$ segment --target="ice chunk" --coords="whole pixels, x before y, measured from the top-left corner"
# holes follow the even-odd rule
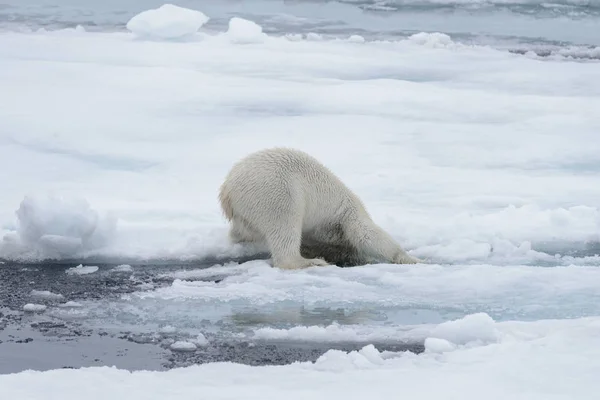
[[[466,345],[472,343],[483,344],[496,343],[499,339],[499,332],[496,328],[494,320],[487,313],[476,313],[464,317],[460,319],[443,323],[434,328],[431,333],[430,337],[439,339],[443,339],[451,343],[458,345]],[[433,342],[433,347],[437,349],[441,342]]]
[[[43,291],[33,290],[30,292],[30,296],[37,298],[46,300],[57,301],[62,299],[65,297],[61,294],[59,294],[48,291]]]
[[[170,345],[170,349],[175,351],[186,352],[192,352],[196,350],[197,348],[196,344],[186,341],[177,341]]]
[[[390,327],[385,328],[365,325],[355,325],[347,326],[334,323],[327,326],[297,326],[287,329],[280,329],[269,327],[263,327],[254,331],[253,338],[259,340],[284,340],[325,343],[332,342],[361,342],[376,341],[423,340],[423,335],[428,332],[412,327],[404,327],[400,328]]]
[[[260,43],[264,41],[267,35],[262,32],[262,27],[255,22],[237,17],[230,18],[228,30],[226,34],[230,41],[234,43],[243,44]]]
[[[201,333],[199,333],[195,339],[194,338],[193,343],[200,347],[203,347],[208,345],[209,343],[208,339]]]
[[[66,301],[68,302],[59,305],[59,307],[64,308],[79,308],[84,306],[80,303],[73,301]]]
[[[9,257],[33,259],[60,258],[75,257],[81,253],[103,248],[110,243],[116,231],[117,219],[111,215],[101,216],[98,212],[92,209],[86,200],[74,198],[70,199],[52,196],[44,197],[26,196],[22,201],[19,208],[16,212],[17,218],[17,226],[16,233],[5,234],[1,251]]]
[[[70,275],[85,275],[93,273],[97,271],[98,271],[99,267],[97,266],[84,266],[81,264],[76,267],[70,268],[64,271]]]
[[[416,34],[412,35],[408,38],[411,42],[428,47],[435,48],[443,48],[448,47],[454,45],[454,43],[448,35],[441,33],[436,32],[432,33],[421,32]]]
[[[119,265],[113,268],[112,271],[119,272],[132,272],[133,270],[132,266],[127,264],[121,264],[123,265]]]
[[[167,325],[160,328],[159,329],[159,333],[164,334],[172,334],[177,332],[177,330],[174,326],[168,325]]]
[[[284,36],[287,40],[295,42],[302,41],[303,39],[303,34],[289,33]]]
[[[42,312],[46,310],[47,308],[47,306],[39,304],[28,303],[22,307],[25,312]]]
[[[358,43],[363,43],[365,42],[365,38],[363,36],[357,35],[351,35],[348,39],[349,42]]]
[[[353,351],[349,353],[339,350],[329,350],[315,361],[314,365],[317,370],[328,371],[340,371],[350,369],[368,369],[373,368],[384,363],[381,353],[372,345],[367,345],[359,351]]]
[[[127,24],[127,29],[140,37],[156,39],[172,39],[181,38],[195,34],[201,26],[208,22],[209,17],[199,11],[185,8],[170,4],[165,4],[158,8],[147,10],[140,13],[131,18]]]
[[[316,33],[311,32],[306,35],[306,39],[309,41],[322,41],[323,39],[322,35],[317,33]]]
[[[440,353],[452,351],[456,348],[456,345],[452,343],[447,340],[439,338],[434,338],[430,337],[425,340],[424,344],[426,352],[433,353]]]

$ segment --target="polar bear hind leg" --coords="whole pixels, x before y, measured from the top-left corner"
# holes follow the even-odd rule
[[[259,242],[263,239],[260,234],[253,229],[242,219],[234,216],[231,221],[231,226],[229,232],[229,237],[232,243],[255,243]]]

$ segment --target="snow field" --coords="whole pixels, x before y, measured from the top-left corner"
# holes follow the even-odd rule
[[[0,74],[8,86],[0,100],[7,133],[1,150],[5,177],[15,159],[30,160],[0,202],[0,218],[4,238],[0,253],[6,258],[33,260],[94,255],[187,259],[209,255],[233,256],[244,250],[227,245],[226,226],[214,197],[224,175],[236,160],[252,151],[275,145],[295,146],[316,156],[344,180],[365,202],[374,219],[417,255],[431,262],[552,265],[595,264],[600,223],[598,174],[589,173],[600,164],[594,136],[600,126],[593,112],[599,105],[598,69],[591,63],[542,62],[482,47],[457,46],[443,34],[421,34],[397,42],[299,41],[277,37],[248,47],[223,39],[223,35],[205,35],[203,41],[180,43],[134,40],[126,34],[79,33],[72,35],[6,33],[0,36],[0,54],[4,60]],[[55,119],[57,108],[74,110],[68,119]],[[39,119],[25,118],[23,108],[35,113]],[[46,132],[47,121],[52,121],[53,133]]]

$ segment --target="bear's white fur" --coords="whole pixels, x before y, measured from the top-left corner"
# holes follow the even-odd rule
[[[373,222],[360,199],[327,168],[310,155],[297,150],[286,148],[273,148],[256,152],[247,156],[232,167],[220,189],[219,198],[225,216],[231,222],[230,239],[235,243],[250,242],[266,244],[272,256],[274,266],[283,269],[296,269],[342,262],[358,265],[373,262],[380,262],[400,264],[411,264],[420,262],[406,253],[394,239]],[[308,254],[315,258],[304,258],[302,252]]]

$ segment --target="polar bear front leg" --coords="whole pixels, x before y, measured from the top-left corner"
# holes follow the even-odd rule
[[[302,257],[300,250],[301,249],[302,229],[302,215],[296,215],[293,209],[286,212],[283,210],[279,210],[272,215],[274,219],[271,224],[265,235],[267,243],[271,252],[274,266],[281,269],[302,269],[314,266],[326,266],[330,264],[320,258],[309,259]]]
[[[266,239],[272,255],[274,266],[281,269],[301,269],[316,266],[325,266],[329,264],[320,258],[308,259],[302,257],[300,252],[301,238],[301,231],[290,226],[286,226],[279,229],[270,231],[266,234]]]

